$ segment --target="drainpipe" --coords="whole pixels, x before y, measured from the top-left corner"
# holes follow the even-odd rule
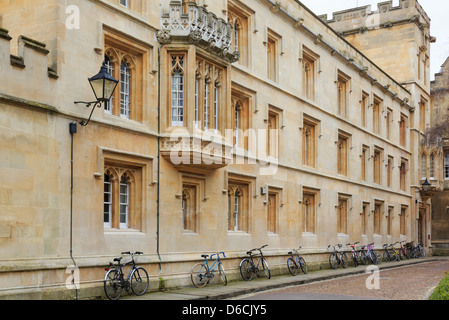
[[[160,152],[161,136],[160,138],[161,131],[160,116],[161,112],[160,107],[161,109],[160,101],[161,95],[160,90],[161,92],[161,53],[160,55],[161,48],[161,44],[158,47],[158,155],[157,160],[158,164],[157,173],[157,252],[159,260],[159,272],[162,268],[162,260],[160,254],[160,159]]]
[[[70,257],[73,263],[74,267],[72,271],[72,285],[74,286],[76,294],[76,300],[80,299],[79,298],[77,284],[75,284],[75,271],[77,270],[77,266],[73,256],[73,198],[74,176],[74,136],[77,132],[77,124],[73,122],[74,123],[70,123],[69,129],[71,136],[71,178],[70,201]]]

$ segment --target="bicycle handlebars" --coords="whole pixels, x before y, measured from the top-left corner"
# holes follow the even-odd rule
[[[218,257],[221,253],[225,259],[226,257],[224,252],[220,252],[218,253],[212,254],[210,258],[211,261],[213,261],[213,258],[216,254]]]
[[[262,249],[268,246],[268,244],[266,244],[259,248],[255,248],[247,252],[248,255],[252,253],[254,251],[260,251],[260,253]]]
[[[129,251],[125,252],[123,252],[120,254],[125,255],[143,255],[143,252],[137,251],[134,253],[132,253]]]

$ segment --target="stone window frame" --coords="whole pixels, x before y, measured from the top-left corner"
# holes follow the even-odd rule
[[[206,193],[205,179],[204,176],[186,173],[179,173],[181,191],[177,197],[181,200],[180,209],[180,217],[182,233],[186,235],[191,234],[200,234],[201,228],[202,203],[208,200]],[[189,217],[188,221],[184,220]]]
[[[143,203],[142,168],[129,166],[125,166],[109,159],[105,159],[104,182],[102,184],[110,186],[111,195],[112,199],[110,201],[111,205],[110,216],[110,221],[107,223],[104,219],[104,227],[105,231],[112,230],[134,230],[141,231],[142,227]],[[126,221],[122,223],[121,218],[122,212],[121,208],[122,204],[121,199],[121,187],[123,183],[123,179],[125,179],[128,185],[127,194],[128,198],[127,200]],[[106,180],[106,176],[111,177]]]
[[[305,98],[309,100],[314,101],[316,96],[316,86],[318,74],[319,56],[307,47],[302,46],[302,55],[301,59],[302,61],[301,65],[302,71],[302,93]]]
[[[404,158],[401,158],[401,161],[399,167],[399,174],[400,184],[399,182],[400,190],[403,191],[407,191],[407,181],[408,173],[409,167],[408,169],[409,164],[408,160]]]
[[[251,184],[255,183],[252,178],[235,174],[228,173],[227,178],[228,212],[228,232],[237,232],[250,233],[250,215],[252,208],[252,195],[254,186]],[[237,195],[239,198],[239,213],[237,227],[236,229],[232,219],[235,206],[235,198]]]
[[[111,99],[112,105],[110,105],[110,110],[105,109],[105,115],[110,115],[118,117],[122,119],[131,120],[142,122],[146,119],[146,113],[143,107],[146,103],[146,95],[147,89],[145,85],[148,76],[145,70],[149,70],[149,58],[151,55],[152,48],[138,42],[130,38],[120,35],[115,31],[109,28],[104,28],[104,61],[108,57],[110,64],[110,72],[115,79],[120,81]],[[125,115],[121,113],[121,65],[126,64],[130,75],[129,84],[129,112]]]
[[[281,54],[282,48],[281,50],[282,37],[277,33],[271,29],[267,27],[266,32],[266,37],[264,43],[266,47],[267,79],[268,79],[274,82],[279,82],[279,57]]]
[[[383,161],[383,155],[384,151],[383,149],[378,147],[374,147],[373,156],[373,181],[375,184],[382,185],[383,181],[383,169],[382,171],[383,165],[382,167]]]
[[[195,102],[194,123],[194,127],[205,131],[210,130],[215,132],[222,131],[223,127],[223,120],[225,112],[226,98],[225,82],[226,68],[210,61],[202,56],[197,55],[196,60],[195,83]],[[205,95],[208,91],[208,97]],[[188,112],[186,108],[184,112]]]
[[[374,225],[374,234],[381,235],[382,233],[382,218],[384,215],[384,202],[379,200],[375,200],[374,203],[373,217]]]
[[[381,117],[383,102],[379,97],[375,96],[374,96],[373,100],[372,113],[372,121],[373,121],[372,125],[372,129],[375,134],[380,135],[381,133]]]
[[[351,148],[351,135],[340,130],[338,130],[336,143],[337,147],[337,173],[347,177],[349,174],[349,165],[350,157],[349,153]]]
[[[240,58],[237,63],[242,66],[249,67],[250,61],[251,43],[251,34],[250,30],[254,19],[255,12],[241,2],[233,0],[229,0],[228,3],[227,13],[228,15],[228,23],[232,25],[234,29],[233,32],[233,37],[231,47],[233,50],[237,50],[240,54]],[[235,36],[238,33],[238,44],[236,47]]]
[[[336,207],[337,219],[337,233],[346,235],[348,234],[348,230],[349,214],[352,208],[352,204],[351,203],[352,199],[351,195],[344,194],[342,193],[338,193],[337,203]]]
[[[317,230],[317,226],[318,208],[320,204],[320,190],[312,188],[302,187],[302,201],[301,207],[302,215],[301,219],[302,225],[302,233],[307,233],[316,234]]]
[[[316,168],[318,145],[318,135],[320,130],[319,126],[322,125],[320,121],[305,114],[303,114],[302,134],[302,161],[303,165],[313,168]]]
[[[407,232],[407,216],[409,208],[407,205],[401,205],[400,220],[400,227],[399,225],[400,231],[400,235],[406,236]]]
[[[351,90],[351,78],[340,70],[337,70],[336,84],[337,88],[337,114],[343,118],[347,118],[349,109],[349,94]]]

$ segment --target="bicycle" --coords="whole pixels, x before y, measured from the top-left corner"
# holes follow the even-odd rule
[[[400,242],[396,242],[390,245],[391,250],[394,252],[394,253],[396,257],[396,261],[398,261],[398,262],[402,259],[401,256],[401,252],[398,248],[399,252],[396,250],[395,245],[399,243]]]
[[[423,243],[418,243],[418,244],[415,249],[415,256],[418,258],[424,258],[426,256],[426,252],[423,247],[422,244]]]
[[[329,259],[329,263],[332,269],[337,269],[339,264],[344,268],[346,268],[348,264],[348,260],[346,255],[345,252],[339,251],[337,251],[336,247],[329,244],[328,249],[332,248],[334,248],[330,250],[334,251],[330,254]],[[338,246],[341,250],[342,246],[343,245],[339,244],[338,245]],[[340,256],[338,254],[339,252]]]
[[[199,263],[194,266],[191,271],[191,280],[194,286],[198,288],[202,288],[206,286],[214,277],[218,269],[220,282],[225,286],[227,285],[227,279],[224,267],[220,259],[220,255],[223,255],[224,258],[226,258],[224,251],[219,253],[215,253],[210,256],[210,261],[214,261],[211,267],[209,266],[207,258],[208,260],[209,255],[202,255],[201,257],[205,259],[204,263]],[[212,259],[216,255],[218,257],[214,260]]]
[[[385,261],[389,262],[397,260],[397,258],[396,254],[393,250],[389,249],[391,248],[389,247],[393,245],[385,244],[383,245],[384,249],[384,253],[383,257]]]
[[[405,245],[407,249],[406,248],[407,259],[411,259],[416,258],[416,254],[415,249],[414,242],[408,242],[410,243],[406,243]]]
[[[109,268],[105,268],[106,274],[104,281],[104,290],[106,295],[109,300],[118,300],[122,294],[124,288],[130,294],[130,290],[137,296],[142,296],[147,292],[149,285],[149,279],[147,271],[141,267],[136,267],[134,256],[139,255],[143,255],[143,252],[138,251],[134,253],[128,252],[122,252],[121,255],[131,255],[131,261],[123,264],[121,262],[123,257],[113,259],[117,264],[110,263]],[[125,275],[122,268],[131,264],[131,268],[128,275],[125,280]]]
[[[261,266],[266,276],[269,280],[271,277],[271,272],[268,264],[266,260],[263,255],[262,249],[269,245],[265,245],[260,248],[252,249],[246,253],[250,256],[241,260],[240,267],[240,273],[242,277],[245,281],[251,281],[256,274],[258,276],[259,271],[259,267]],[[259,251],[260,257],[257,262],[257,264],[254,263],[254,251]]]
[[[359,260],[357,251],[355,245],[359,243],[360,242],[355,242],[354,244],[348,243],[347,246],[349,245],[352,249],[352,259],[354,263],[354,267],[357,267],[359,263]]]
[[[306,263],[304,259],[300,256],[298,252],[302,247],[301,246],[297,249],[294,249],[288,253],[288,254],[292,256],[287,260],[287,264],[289,271],[290,272],[292,276],[296,276],[297,272],[299,268],[303,271],[304,275],[308,273],[308,268]]]
[[[376,265],[380,263],[378,258],[379,258],[380,254],[379,256],[374,250],[374,243],[371,243],[367,245],[362,248],[367,250],[361,252],[361,260],[364,265],[371,263]]]
[[[406,247],[403,246],[403,243],[406,243],[406,241],[402,241],[397,243],[401,244],[400,245],[399,252],[399,256],[401,260],[409,259],[408,254],[407,256],[407,251]]]

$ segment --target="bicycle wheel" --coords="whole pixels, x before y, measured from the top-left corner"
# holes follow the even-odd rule
[[[271,277],[271,272],[268,264],[266,260],[264,259],[266,258],[262,258],[262,264],[263,270],[267,279],[270,279]]]
[[[360,260],[363,265],[368,265],[369,263],[369,259],[364,251],[361,251],[360,254]]]
[[[390,253],[387,251],[385,251],[383,257],[384,260],[388,262],[391,261]]]
[[[374,251],[370,251],[369,256],[369,258],[372,264],[378,264],[378,261],[377,256]]]
[[[307,274],[308,272],[308,268],[306,263],[304,259],[305,258],[300,257],[299,260],[300,267],[304,274]]]
[[[250,259],[245,258],[247,259],[242,260],[240,264],[240,273],[242,277],[245,281],[250,281],[252,280],[254,275],[252,269],[252,264],[250,260]]]
[[[329,263],[331,268],[335,270],[336,269],[338,268],[338,258],[336,253],[332,253],[331,255],[330,253],[329,259]]]
[[[292,276],[296,276],[297,274],[297,266],[295,262],[292,258],[288,258],[287,263],[288,269],[290,273]]]
[[[353,255],[352,258],[354,265],[355,268],[358,267],[358,259],[356,255]]]
[[[347,268],[348,264],[348,259],[346,255],[346,253],[342,253],[341,256],[341,264],[343,268]]]
[[[122,293],[123,289],[121,285],[120,276],[119,278],[119,273],[116,269],[112,269],[107,272],[107,273],[105,277],[104,284],[104,290],[106,295],[109,300],[113,300],[114,301],[119,299]]]
[[[421,252],[422,258],[425,258],[426,256],[426,250],[423,248],[421,248]]]
[[[144,268],[140,267],[137,267],[137,268],[133,270],[130,281],[131,289],[133,293],[137,296],[141,296],[145,294],[147,292],[149,285],[149,277],[147,272]]]
[[[401,249],[399,251],[399,258],[400,260],[404,260],[406,259],[404,251]]]
[[[400,260],[400,258],[399,253],[393,250],[392,252],[393,260],[394,261],[395,261],[399,262]]]
[[[382,261],[382,255],[377,252],[374,252],[375,255],[377,259],[377,263],[375,264],[380,264]]]
[[[209,280],[208,273],[207,269],[203,263],[199,263],[193,266],[191,273],[191,280],[194,286],[198,288],[202,288],[206,286],[208,284]]]
[[[220,263],[218,267],[219,273],[220,282],[225,286],[227,285],[227,277],[225,271],[225,270],[222,263]]]

